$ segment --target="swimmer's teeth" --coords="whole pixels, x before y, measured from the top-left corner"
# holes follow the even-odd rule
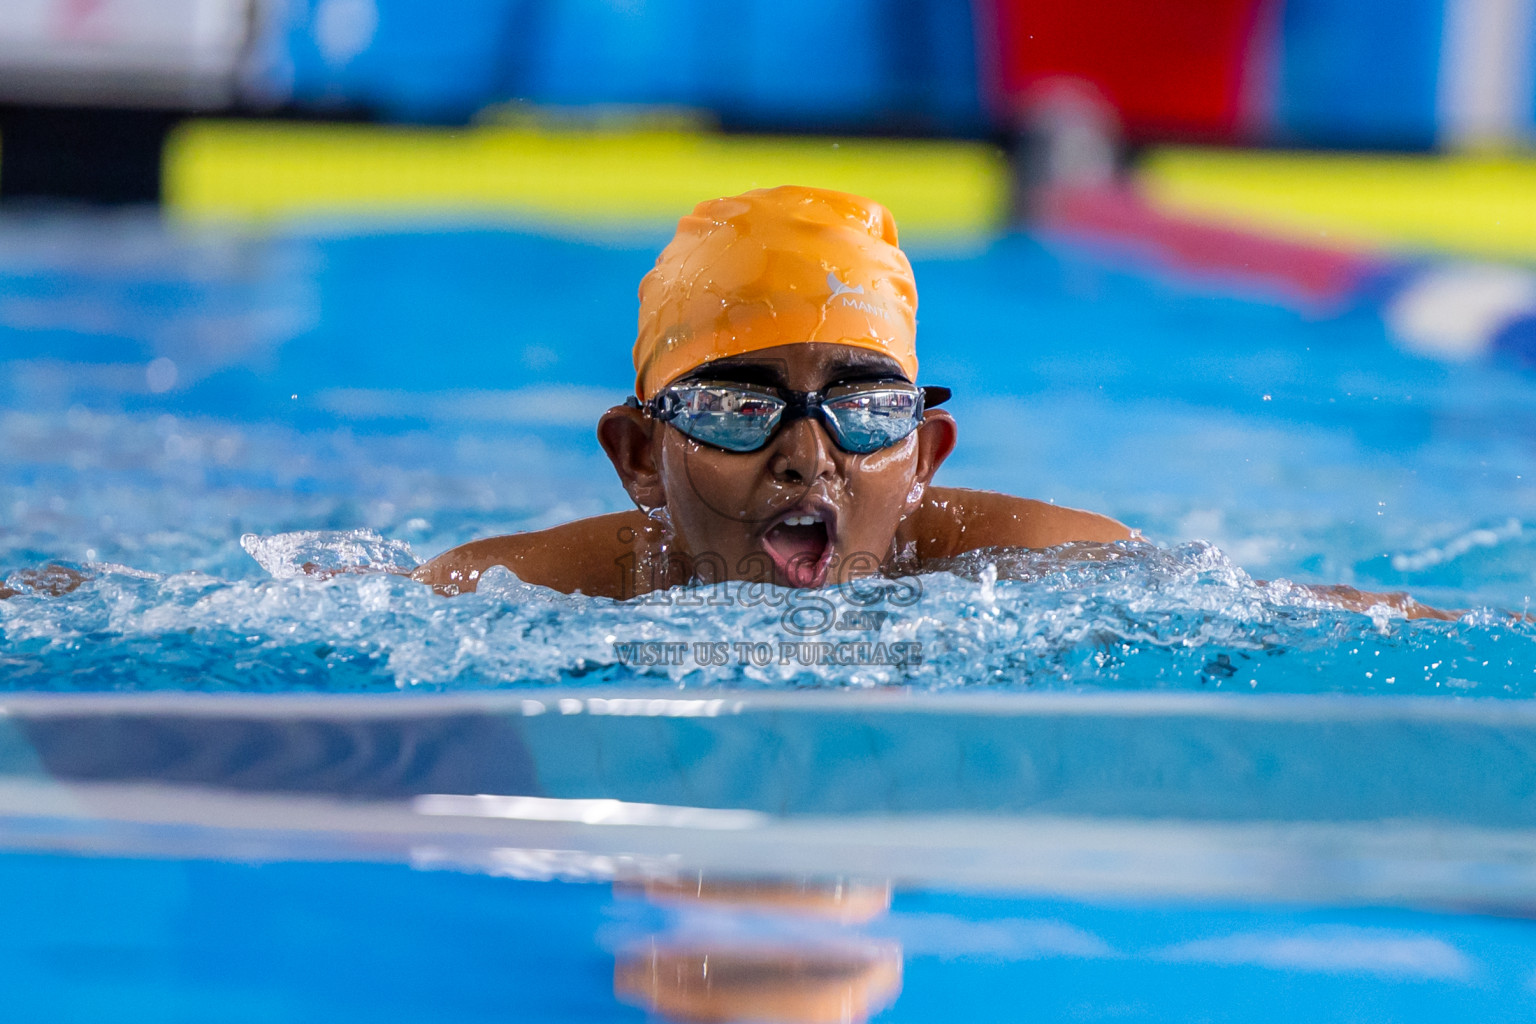
[[[783,520],[783,525],[790,526],[807,526],[822,523],[824,519],[818,514],[808,514],[810,515],[796,516],[789,517]]]

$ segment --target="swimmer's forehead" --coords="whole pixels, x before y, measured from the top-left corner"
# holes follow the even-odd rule
[[[839,345],[816,346],[820,351],[806,356],[815,359],[824,382],[854,382],[870,379],[907,379],[901,367],[895,360],[874,351]],[[790,369],[786,356],[770,352],[757,352],[717,360],[704,364],[685,375],[684,380],[712,380],[783,387],[789,383]]]

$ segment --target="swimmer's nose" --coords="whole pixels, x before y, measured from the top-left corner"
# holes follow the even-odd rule
[[[832,442],[824,427],[810,416],[797,419],[782,429],[775,438],[769,466],[776,480],[792,484],[809,484],[834,471],[837,466],[832,457]]]

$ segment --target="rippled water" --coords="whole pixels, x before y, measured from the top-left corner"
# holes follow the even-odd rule
[[[1109,561],[1011,554],[975,557],[894,587],[890,597],[700,590],[629,604],[551,594],[502,575],[471,596],[448,599],[388,573],[296,579],[283,559],[299,552],[397,571],[461,541],[623,508],[623,497],[591,434],[598,413],[625,393],[635,285],[655,245],[597,246],[505,231],[262,238],[176,233],[146,220],[41,219],[9,222],[0,265],[0,563],[20,595],[0,603],[0,685],[14,689],[389,689],[622,683],[666,687],[1081,687],[1529,695],[1536,684],[1536,631],[1508,619],[1536,590],[1536,376],[1510,366],[1447,366],[1398,353],[1368,309],[1322,315],[1121,270],[1095,256],[1008,237],[969,253],[916,254],[923,305],[924,379],[955,386],[962,445],[939,482],[1001,489],[1104,511],[1140,528],[1154,543],[1121,547]],[[1414,622],[1323,607],[1303,592],[1257,578],[1399,590],[1469,614],[1457,623]],[[23,572],[58,561],[91,577],[61,597],[29,590]]]
[[[246,539],[277,579],[229,581],[199,571],[162,575],[105,563],[90,564],[88,581],[66,596],[21,595],[0,607],[7,686],[31,689],[349,690],[563,684],[639,684],[663,687],[868,687],[902,685],[928,689],[1097,687],[1530,695],[1536,686],[1536,627],[1484,611],[1455,622],[1410,622],[1384,608],[1371,615],[1341,611],[1282,581],[1262,587],[1217,549],[1201,541],[1170,548],[1124,542],[1083,561],[1073,551],[975,553],[944,571],[817,592],[734,584],[675,589],[633,602],[560,595],[493,568],[474,594],[445,599],[396,572],[412,564],[408,545],[356,530]],[[321,580],[303,576],[299,563],[333,567],[341,562],[375,570]]]

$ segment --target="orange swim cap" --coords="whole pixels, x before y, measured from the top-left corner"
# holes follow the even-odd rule
[[[898,246],[895,220],[881,204],[848,193],[785,185],[701,203],[680,221],[678,230],[640,286],[639,330],[633,352],[638,396],[646,400],[684,374],[710,361],[790,343],[822,342],[848,345],[877,351],[895,359],[909,379],[916,380],[915,326],[916,288],[910,264]]]

